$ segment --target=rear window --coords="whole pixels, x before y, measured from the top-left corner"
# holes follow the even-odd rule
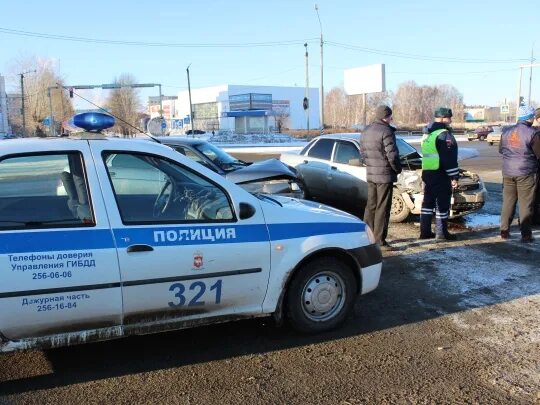
[[[0,161],[0,229],[18,229],[93,226],[95,223],[87,180],[82,157],[79,153],[61,153],[11,156]]]
[[[330,160],[335,140],[329,139],[319,139],[315,144],[308,152],[308,156],[320,159]]]

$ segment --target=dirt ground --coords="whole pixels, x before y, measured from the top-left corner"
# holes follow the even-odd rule
[[[540,404],[540,228],[535,229],[536,243],[526,245],[519,243],[519,232],[515,228],[511,240],[504,242],[498,238],[497,224],[501,201],[500,185],[497,181],[496,158],[484,144],[473,143],[482,153],[475,166],[488,181],[489,202],[479,214],[453,223],[453,230],[461,238],[454,242],[417,241],[418,227],[416,220],[391,226],[390,235],[396,250],[385,255],[382,279],[378,289],[360,298],[349,321],[341,329],[315,336],[300,335],[287,326],[277,327],[267,318],[47,351],[29,351],[0,356],[0,404],[93,403],[144,403],[215,404],[244,403],[291,404],[429,403],[448,404]],[[466,164],[472,169],[476,164],[472,161]]]

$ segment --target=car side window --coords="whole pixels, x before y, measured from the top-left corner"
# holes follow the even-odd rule
[[[116,165],[112,167],[106,165],[121,216],[124,224],[172,223],[199,222],[229,222],[234,220],[232,207],[227,195],[220,187],[192,171],[176,163],[160,157],[141,153],[115,152],[105,152],[103,158],[107,162],[111,159],[117,160],[118,156],[123,155],[120,161],[125,162],[125,166]]]
[[[0,161],[0,229],[26,229],[94,226],[95,220],[82,155],[77,152],[65,152],[67,153],[35,154],[28,154],[8,157]]]
[[[308,152],[308,156],[319,159],[330,160],[335,140],[329,139],[319,139],[315,144]]]
[[[346,164],[354,166],[360,166],[361,164],[360,153],[358,149],[352,142],[344,141],[337,141],[336,148],[334,160],[337,163]]]

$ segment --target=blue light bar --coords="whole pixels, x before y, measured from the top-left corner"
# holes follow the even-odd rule
[[[109,128],[115,125],[115,118],[107,114],[95,112],[88,112],[75,115],[72,120],[74,126],[81,128],[87,131],[99,131],[104,129]]]

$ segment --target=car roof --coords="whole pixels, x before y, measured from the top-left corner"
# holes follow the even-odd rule
[[[158,140],[164,144],[169,145],[188,145],[186,146],[198,145],[206,143],[204,140],[185,137],[180,136],[174,137],[168,136],[166,137],[157,137]]]
[[[108,137],[101,134],[86,132],[81,132],[69,137],[28,137],[2,140],[1,144],[3,154],[18,153],[22,150],[31,151],[37,151],[66,150],[76,148],[76,145],[81,143],[88,144],[88,142],[105,142],[109,143],[108,147],[112,149],[123,150],[127,145],[142,144],[147,148],[149,143],[154,144],[156,147],[169,149],[168,147],[157,142],[150,142],[144,139],[124,138]]]
[[[348,140],[359,141],[359,140],[362,135],[359,131],[354,133],[338,133],[321,135],[313,139],[325,139]],[[396,136],[397,139],[402,139],[403,141],[403,137],[399,136]]]

